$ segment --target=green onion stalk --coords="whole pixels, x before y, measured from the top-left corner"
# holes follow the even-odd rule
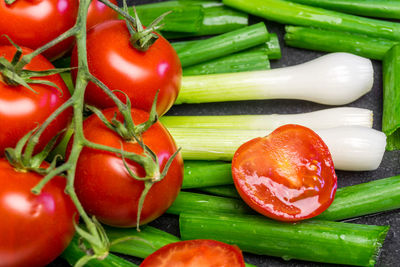
[[[32,170],[29,165],[36,164],[33,152],[40,136],[50,123],[60,114],[67,109],[73,108],[73,121],[71,126],[74,136],[68,159],[60,165],[49,168],[42,179],[31,191],[35,194],[39,194],[46,183],[56,176],[64,174],[67,180],[65,191],[74,203],[81,219],[86,227],[82,228],[76,225],[76,231],[89,245],[88,251],[78,261],[76,265],[81,266],[93,259],[103,259],[108,257],[110,244],[103,228],[97,220],[88,216],[78,198],[74,188],[74,181],[77,164],[80,153],[84,147],[107,151],[118,154],[125,158],[137,162],[145,171],[144,182],[151,186],[160,176],[158,160],[153,157],[151,151],[140,155],[93,143],[86,139],[83,132],[83,117],[85,89],[89,81],[99,86],[115,103],[124,118],[124,130],[128,135],[129,139],[140,142],[141,138],[139,129],[151,123],[156,115],[154,103],[149,121],[139,125],[133,123],[129,101],[125,104],[118,99],[111,90],[110,90],[89,72],[87,60],[86,45],[86,26],[87,16],[90,0],[80,0],[77,18],[74,26],[50,42],[32,52],[21,57],[18,51],[12,63],[16,78],[23,67],[35,57],[47,49],[68,38],[75,37],[78,54],[78,69],[75,87],[71,97],[52,114],[36,129],[25,136],[20,142],[27,141],[22,155],[17,155],[17,159],[22,158],[23,164],[28,170]],[[107,6],[116,11],[126,19],[128,29],[138,28],[139,22],[125,12],[126,8],[122,9],[107,0],[100,0]],[[6,154],[11,155],[23,149],[8,149]],[[147,29],[157,30],[159,26],[153,25]],[[38,169],[37,172],[43,173],[43,169]],[[143,143],[143,147],[146,151],[146,147]],[[11,159],[10,164],[15,163]],[[142,197],[146,197],[143,192]],[[149,37],[154,38],[153,34]]]

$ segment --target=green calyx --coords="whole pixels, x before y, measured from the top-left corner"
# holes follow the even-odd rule
[[[157,18],[146,28],[144,28],[139,18],[135,7],[133,7],[135,18],[135,23],[132,23],[132,21],[126,20],[126,24],[131,36],[130,41],[132,46],[140,51],[147,51],[151,46],[151,45],[155,43],[159,36],[153,32],[160,29],[164,25],[158,25],[164,18],[166,16],[171,13],[171,11],[163,14]],[[124,11],[128,13],[128,7],[127,9],[126,1],[124,1]]]
[[[28,84],[44,84],[49,86],[54,87],[62,94],[62,90],[55,84],[47,80],[33,79],[31,78],[36,77],[42,77],[52,75],[71,70],[70,68],[51,69],[42,71],[36,71],[21,69],[23,68],[17,66],[20,61],[22,57],[22,51],[21,47],[16,44],[7,36],[6,36],[12,45],[17,49],[15,53],[11,62],[4,57],[0,57],[0,80],[8,85],[13,86],[17,86],[21,85],[27,88],[33,92],[38,93]]]
[[[7,5],[9,5],[13,4],[16,0],[4,0]]]

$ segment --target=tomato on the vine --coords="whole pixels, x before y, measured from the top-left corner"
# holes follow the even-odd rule
[[[92,0],[89,7],[87,17],[87,29],[89,29],[94,26],[108,20],[111,20],[118,19],[118,13],[104,4],[98,0]],[[116,5],[118,5],[116,0],[110,0],[110,2]]]
[[[328,208],[333,201],[337,186],[337,179],[331,155],[328,148],[321,138],[311,129],[298,125],[285,125],[278,128],[269,135],[265,137],[256,138],[245,143],[236,151],[232,161],[232,173],[235,185],[240,195],[247,204],[259,213],[274,219],[284,221],[296,221],[314,217]]]
[[[17,0],[11,4],[7,4],[2,0],[0,3],[0,35],[7,35],[18,45],[27,47],[34,49],[40,47],[49,42],[72,27],[75,23],[79,4],[78,0],[37,0],[33,1],[27,0]],[[48,59],[52,60],[62,56],[66,52],[72,48],[74,38],[69,38],[54,46],[43,53]],[[6,37],[0,36],[0,45],[10,44]]]
[[[167,267],[172,266],[191,267],[196,266],[207,267],[218,266],[241,267],[245,267],[243,256],[239,248],[219,241],[203,239],[197,239],[195,240],[182,241],[169,244],[159,249],[144,259],[140,266],[141,267]]]
[[[119,91],[124,92],[130,99],[133,107],[149,112],[156,94],[159,90],[157,105],[157,114],[162,115],[172,106],[176,99],[179,91],[182,72],[180,61],[175,51],[168,41],[161,36],[150,47],[147,51],[143,52],[136,49],[130,43],[130,35],[125,21],[119,20],[112,20],[97,25],[88,32],[87,39],[87,52],[88,66],[91,73],[111,89],[121,100],[125,102],[125,95]],[[86,89],[85,99],[87,103],[98,107],[102,109],[115,106],[114,102],[99,87],[92,83],[89,83]],[[71,65],[74,68],[78,63],[76,46],[72,52]],[[76,70],[71,72],[76,78]]]
[[[0,242],[0,267],[40,266],[44,266],[54,260],[67,247],[75,232],[74,219],[76,223],[79,216],[75,207],[69,196],[64,191],[66,183],[64,177],[56,177],[46,184],[39,195],[34,195],[30,190],[44,177],[34,172],[19,171],[10,165],[4,158],[0,158],[0,214],[1,218],[0,223],[1,235]]]
[[[128,227],[135,226],[137,221],[138,202],[144,187],[144,182],[133,179],[126,169],[120,156],[113,153],[97,150],[85,147],[80,154],[77,165],[75,181],[75,189],[80,201],[87,212],[95,216],[99,221],[112,226]],[[173,202],[179,193],[183,177],[183,162],[179,153],[168,169],[168,174],[160,181],[153,184],[145,199],[140,218],[140,224],[148,223],[163,214]],[[84,123],[84,135],[90,142],[109,146],[142,155],[143,151],[137,142],[125,141],[116,133],[108,128],[96,115],[91,115]],[[177,149],[173,139],[161,123],[157,122],[142,134],[143,141],[158,157],[161,172],[171,156],[175,153]],[[147,120],[149,116],[146,112],[132,108],[131,112],[135,125]],[[133,161],[125,159],[131,170],[141,177],[145,174],[143,168]],[[122,120],[122,116],[115,107],[102,112],[110,121],[117,112],[117,120]]]
[[[65,84],[60,75],[57,74],[43,77],[33,78],[31,79],[46,80],[58,85],[58,89],[49,85],[39,84],[29,84],[35,92],[21,85],[8,85],[0,78],[0,123],[1,127],[0,136],[0,155],[3,155],[5,148],[15,146],[19,139],[43,122],[60,106],[69,99],[70,94]],[[72,109],[68,109],[63,112],[48,126],[39,139],[39,143],[35,151],[39,151],[59,132],[68,126],[72,115]],[[55,67],[44,57],[38,54],[30,63],[25,66],[25,69],[37,71],[52,69]],[[16,51],[16,47],[10,46],[0,46],[0,57],[4,57],[8,60],[12,59]],[[29,53],[33,50],[27,48],[23,48],[23,54]]]

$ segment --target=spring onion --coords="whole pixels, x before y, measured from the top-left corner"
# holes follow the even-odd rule
[[[137,265],[113,254],[109,253],[107,257],[101,260],[93,259],[87,262],[84,266],[91,267],[137,267]],[[85,254],[79,246],[78,241],[78,237],[75,235],[73,239],[68,246],[61,255],[61,258],[65,259],[72,266],[77,266],[76,264]]]
[[[399,75],[400,75],[400,45],[396,45],[388,52],[383,61],[383,105],[382,128],[383,132],[387,135],[388,139],[387,144],[387,150],[400,150],[400,84],[399,86],[400,79]]]
[[[293,224],[286,223],[270,220],[264,217],[251,215],[229,215],[184,213],[180,215],[180,226],[181,238],[185,240],[200,238],[213,239],[237,245],[244,251],[256,254],[281,257],[286,260],[296,259],[329,263],[365,266],[373,266],[376,262],[380,250],[390,226],[383,226],[365,225],[325,221],[311,221]]]
[[[370,17],[385,18],[400,19],[400,2],[397,0],[291,0],[291,1],[307,5],[314,6],[347,13],[364,16]]]
[[[269,40],[269,35],[264,23],[261,22],[226,33],[196,42],[191,43],[190,46],[186,46],[182,48],[174,46],[179,56],[183,68],[189,66],[234,53],[252,47],[265,43]]]
[[[396,41],[380,38],[373,37],[345,32],[332,31],[312,28],[291,26],[286,26],[285,42],[289,46],[313,50],[329,52],[347,52],[372,59],[382,60],[385,54],[393,45],[397,43]]]
[[[316,131],[328,146],[336,169],[341,170],[364,171],[377,169],[381,162],[385,151],[386,141],[386,137],[384,133],[370,128],[357,126],[344,126],[340,127],[318,130]],[[221,129],[197,128],[168,128],[174,138],[178,146],[182,147],[182,154],[184,159],[207,160],[231,160],[236,149],[242,144],[254,138],[265,136],[271,131],[263,130],[243,130]]]
[[[184,177],[182,185],[183,189],[204,187],[229,184],[233,183],[231,172],[231,164],[229,163],[218,161],[195,161],[185,160],[184,165]]]
[[[183,76],[181,89],[175,104],[188,103],[218,102],[225,101],[249,100],[264,99],[299,99],[313,101],[319,103],[331,105],[340,105],[349,103],[359,98],[371,90],[373,83],[373,70],[371,60],[347,53],[331,53],[308,62],[290,67],[261,71],[204,75],[200,76]]]
[[[400,40],[400,23],[367,18],[309,6],[282,0],[223,0],[223,3],[226,5],[248,13],[257,16],[284,24],[290,24],[302,26],[308,26],[330,30],[344,31],[368,35],[368,36],[385,38],[393,40]]]
[[[213,195],[223,197],[235,198],[239,199],[241,198],[236,189],[233,185],[221,185],[217,186],[213,186],[207,187],[197,188],[198,191]]]
[[[161,15],[167,12],[172,11],[171,13],[166,16],[163,20],[163,31],[186,32],[197,32],[200,28],[204,16],[203,9],[200,5],[186,5],[181,3],[177,1],[165,1],[167,2],[144,4],[135,6],[139,17],[143,25],[148,25],[154,20]],[[128,10],[130,15],[134,17],[135,16],[132,6]]]
[[[219,5],[203,5],[203,12],[204,14],[203,19],[197,31],[189,33],[185,32],[175,32],[167,31],[163,32],[163,36],[169,39],[183,38],[186,37],[199,36],[220,34],[235,30],[244,27],[248,25],[248,14],[243,12],[238,11],[225,6]],[[184,4],[193,4],[191,0],[189,3]],[[198,4],[195,1],[194,4]]]
[[[285,124],[299,124],[314,129],[335,128],[333,127],[356,125],[372,128],[373,114],[371,110],[351,107],[340,107],[299,114],[282,114],[260,115],[235,115],[213,116],[164,116],[160,118],[161,122],[167,127],[204,128],[233,129],[274,129]]]

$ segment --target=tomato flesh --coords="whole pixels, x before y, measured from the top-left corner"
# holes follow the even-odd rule
[[[277,129],[267,136],[253,139],[241,146],[236,152],[232,161],[232,173],[235,185],[240,195],[247,204],[259,213],[274,219],[284,221],[297,221],[313,217],[326,210],[333,201],[337,186],[337,179],[332,158],[327,146],[317,134],[308,128],[298,125],[285,125]]]
[[[8,147],[15,147],[19,139],[43,122],[59,107],[70,98],[69,90],[59,74],[44,77],[32,78],[33,79],[46,80],[52,82],[57,85],[61,92],[56,88],[51,86],[40,84],[29,84],[37,93],[31,91],[23,86],[12,86],[8,85],[4,82],[0,81],[0,123],[1,127],[0,136],[0,156],[4,154],[4,149]],[[46,129],[41,136],[39,143],[35,149],[36,152],[40,151],[56,134],[68,126],[72,115],[72,109],[67,109],[58,116]],[[39,71],[55,68],[47,59],[38,54],[30,63],[25,66],[26,69]],[[0,46],[0,56],[4,57],[8,60],[12,60],[16,47],[10,46]],[[23,54],[27,54],[33,50],[23,47]]]
[[[87,29],[89,29],[94,26],[105,21],[109,20],[118,19],[118,13],[101,2],[97,0],[92,0],[89,7],[87,17]],[[118,5],[116,0],[111,0],[110,2],[116,5]]]
[[[162,115],[172,106],[176,99],[179,91],[182,71],[179,59],[175,51],[166,39],[160,36],[154,44],[146,51],[142,52],[134,48],[130,43],[130,34],[127,28],[125,21],[119,20],[111,20],[97,25],[88,32],[87,39],[87,50],[88,66],[91,73],[106,85],[125,103],[127,95],[132,103],[132,107],[140,109],[149,112],[157,92],[159,91],[157,105],[157,114]],[[111,107],[115,107],[114,102],[103,92],[101,88],[90,82],[86,88],[85,101],[90,104],[102,109]],[[71,66],[75,68],[78,64],[77,50],[75,46],[72,54],[71,61]],[[77,70],[71,70],[75,81]],[[125,95],[117,90],[124,92]]]
[[[9,6],[5,1],[0,1],[0,34],[8,35],[16,44],[34,49],[38,48],[51,41],[69,29],[75,24],[78,8],[78,0],[18,0]],[[69,38],[45,51],[44,54],[48,59],[53,60],[60,57],[73,47],[74,38]],[[8,45],[11,43],[4,36],[0,36],[0,45]]]
[[[0,214],[1,218],[0,223],[1,234],[0,243],[0,266],[9,267],[16,266],[20,267],[27,266],[44,266],[56,258],[67,246],[73,237],[75,230],[73,223],[74,217],[76,222],[79,216],[71,199],[64,193],[65,183],[65,179],[61,177],[56,177],[46,184],[41,193],[36,196],[30,191],[43,177],[33,172],[26,172],[16,171],[3,157],[0,161]]]
[[[109,225],[123,227],[131,227],[136,225],[139,199],[144,188],[144,183],[131,177],[125,167],[121,158],[113,153],[91,149],[86,147],[82,151],[78,159],[75,181],[76,192],[83,206],[88,213],[95,215],[98,220]],[[168,169],[168,174],[160,181],[155,183],[150,190],[145,200],[141,214],[140,224],[144,224],[153,220],[160,216],[169,208],[179,193],[183,177],[183,162],[179,153]],[[128,142],[109,129],[100,121],[96,115],[91,115],[84,123],[84,133],[87,139],[95,143],[109,146],[127,151],[143,154],[142,148],[135,142]],[[157,122],[150,127],[142,136],[144,142],[158,157],[161,171],[165,166],[167,162],[177,149],[173,139],[161,123]],[[149,115],[144,111],[133,109],[131,114],[136,124],[146,121]],[[136,163],[127,159],[130,169],[138,175],[143,177],[144,169]],[[117,112],[117,119],[123,120],[115,107],[102,112],[110,121]]]
[[[243,256],[239,248],[214,240],[198,239],[196,240],[182,241],[166,245],[150,255],[143,261],[140,267],[168,267],[172,266],[189,267],[241,267],[245,266]]]

